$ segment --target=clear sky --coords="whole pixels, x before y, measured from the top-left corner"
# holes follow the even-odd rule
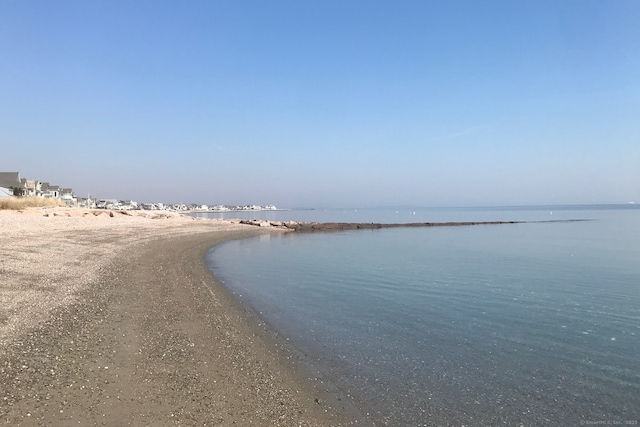
[[[149,201],[221,204],[274,204],[280,207],[361,207],[387,205],[449,206],[640,202],[640,0],[485,0],[395,1],[356,0],[56,1],[0,0],[0,171],[19,171],[22,176],[73,188],[77,195]]]

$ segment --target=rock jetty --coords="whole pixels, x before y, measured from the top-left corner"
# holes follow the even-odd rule
[[[358,230],[409,227],[426,227],[459,226],[490,225],[515,224],[522,222],[520,221],[497,221],[475,222],[435,222],[413,223],[353,223],[331,222],[325,223],[307,222],[256,220],[240,220],[239,223],[242,224],[263,227],[271,227],[299,232],[328,232],[333,231]]]

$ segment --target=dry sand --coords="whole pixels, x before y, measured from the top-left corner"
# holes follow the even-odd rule
[[[78,209],[50,208],[0,212],[0,425],[168,425],[309,426],[364,425],[368,422],[343,415],[349,411],[327,393],[321,380],[303,373],[294,354],[278,343],[277,335],[260,325],[211,274],[204,262],[205,251],[222,241],[277,231],[218,220],[196,219],[171,213],[90,211]]]

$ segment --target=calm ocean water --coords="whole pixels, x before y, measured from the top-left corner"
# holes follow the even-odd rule
[[[590,219],[578,222],[540,222],[491,226],[382,229],[331,233],[266,235],[258,238],[229,242],[212,249],[207,258],[210,267],[223,282],[305,355],[322,378],[335,386],[377,425],[402,426],[437,425],[535,425],[566,426],[608,422],[626,426],[640,421],[640,208],[635,205],[614,206],[547,207],[525,208],[333,210],[267,212],[263,218],[317,221],[387,222]]]

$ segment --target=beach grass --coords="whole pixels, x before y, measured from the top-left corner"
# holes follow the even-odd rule
[[[57,199],[52,198],[36,197],[10,197],[12,198],[0,199],[0,209],[9,210],[18,210],[30,207],[45,207],[66,206],[63,202]]]

